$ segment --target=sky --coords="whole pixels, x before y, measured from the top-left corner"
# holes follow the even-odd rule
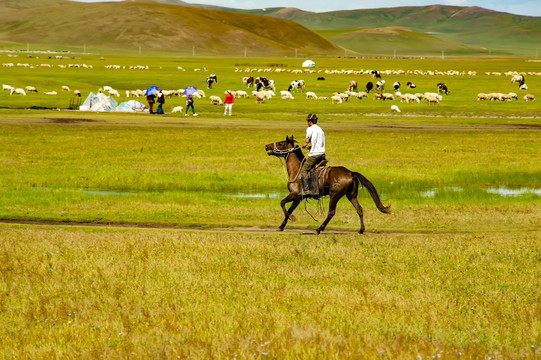
[[[343,10],[363,9],[393,7],[406,6],[421,6],[437,4],[441,5],[464,6],[477,6],[492,10],[520,15],[533,16],[541,16],[541,2],[537,0],[436,0],[432,1],[428,0],[380,0],[378,1],[368,0],[273,0],[188,0],[185,2],[220,6],[243,9],[254,9],[268,7],[295,7],[306,11],[321,12]],[[120,1],[122,0],[75,0],[86,2]]]

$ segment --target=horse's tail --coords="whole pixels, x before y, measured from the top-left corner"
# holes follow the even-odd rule
[[[352,172],[353,176],[368,190],[378,209],[383,213],[391,213],[391,206],[385,206],[381,201],[377,191],[373,184],[365,177],[361,174],[357,172]]]

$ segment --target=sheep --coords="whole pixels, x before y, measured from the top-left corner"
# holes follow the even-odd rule
[[[183,107],[181,106],[177,106],[172,109],[172,113],[178,112],[182,113],[183,111]]]
[[[357,85],[358,87],[357,81],[353,80],[352,80],[349,82],[348,91],[357,91]]]
[[[391,107],[391,111],[394,112],[401,112],[397,105],[392,105]]]
[[[514,74],[516,75],[512,75],[511,82],[512,83],[518,82],[520,83],[524,83],[525,80],[524,75],[518,74]]]
[[[197,90],[197,94],[201,97],[204,97],[202,98],[206,97],[206,95],[204,91],[202,90]]]
[[[9,85],[3,84],[3,91],[6,90],[12,92],[10,91],[14,88],[13,87]]]
[[[244,98],[248,98],[249,96],[247,92],[243,90],[240,90],[236,91],[236,97],[239,98],[243,97]]]
[[[385,80],[379,80],[378,82],[377,80],[376,87],[376,91],[384,91],[385,85]]]
[[[108,86],[104,86],[103,89],[103,91],[110,91],[114,90],[112,87]]]
[[[329,98],[324,96],[320,96],[319,95],[318,100],[326,100]]]
[[[220,97],[216,96],[210,96],[209,98],[211,106],[212,105],[222,105],[222,101]]]
[[[411,82],[407,82],[407,87],[412,88],[416,88],[416,85],[415,84]]]
[[[71,91],[69,87],[65,85],[64,85],[61,87],[62,91],[69,91],[67,92]]]
[[[530,94],[527,94],[523,96],[524,101],[535,101],[535,99],[534,95]]]
[[[429,104],[439,104],[439,99],[437,97],[430,95],[427,96],[426,93],[424,98],[425,98]]]
[[[407,93],[400,96],[400,100],[401,102],[405,101],[407,103],[414,102],[414,101],[418,103],[420,102],[419,98],[412,94]]]
[[[81,92],[78,90],[74,90],[74,95],[78,97],[81,97]]]
[[[489,100],[489,96],[487,94],[483,93],[478,93],[477,98],[478,101],[483,100]]]
[[[449,95],[450,91],[448,89],[447,85],[443,83],[438,83],[437,85],[438,93],[444,93],[445,95]]]
[[[36,93],[38,92],[36,88],[32,86],[26,86],[25,88],[27,92],[36,92]]]
[[[339,104],[343,103],[342,102],[342,97],[338,95],[333,95],[332,97],[331,95],[331,100],[332,104],[338,103]]]
[[[318,99],[316,94],[313,92],[307,92],[306,95],[306,99],[313,99],[317,100]]]
[[[45,95],[57,95],[57,92],[55,91],[51,91],[47,92],[44,92]]]
[[[394,83],[393,86],[394,90],[397,91],[399,90],[401,83],[400,85],[400,81],[399,83],[398,81]]]
[[[366,93],[371,93],[369,92],[373,89],[373,85],[374,86],[372,82],[367,82],[366,87]]]
[[[281,99],[286,100],[290,99],[294,99],[294,98],[291,93],[287,92],[281,94]]]
[[[305,87],[305,83],[304,80],[296,80],[291,82],[289,87],[287,91],[291,91],[294,90],[297,92],[298,92],[300,88],[301,92],[304,92]]]
[[[118,91],[113,89],[109,90],[109,96],[113,96],[120,97],[120,95]]]
[[[26,91],[25,93],[24,89],[20,88],[12,88],[11,92],[10,90],[10,95],[13,95],[14,93],[18,95],[21,95],[26,96]]]
[[[359,98],[357,99],[367,98],[368,96],[369,95],[365,92],[361,91],[361,92],[356,93],[355,97]]]
[[[522,83],[519,87],[520,90],[527,90],[528,88],[528,86],[524,83]]]

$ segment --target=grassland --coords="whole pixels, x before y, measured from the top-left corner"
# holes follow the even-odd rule
[[[240,68],[299,69],[300,59],[243,59],[104,57],[87,55],[81,60],[24,59],[35,64],[73,62],[92,64],[93,68],[2,68],[3,82],[19,87],[35,85],[41,92],[20,97],[0,93],[0,220],[34,221],[43,225],[0,223],[0,347],[5,358],[135,358],[390,358],[535,358],[541,356],[541,294],[537,283],[541,273],[541,206],[537,192],[541,187],[539,127],[540,109],[534,102],[477,102],[477,92],[517,92],[506,76],[484,75],[485,71],[535,71],[538,64],[520,60],[377,61],[346,59],[317,59],[319,74],[266,73],[283,90],[293,79],[304,78],[308,89],[324,96],[344,89],[352,78],[362,84],[373,79],[366,75],[326,74],[331,69],[403,69],[477,71],[478,75],[386,76],[387,83],[414,81],[419,92],[434,91],[436,82],[446,82],[452,92],[437,105],[396,103],[403,112],[391,115],[389,103],[366,98],[332,106],[328,100],[308,101],[300,93],[293,101],[274,99],[257,106],[253,98],[236,100],[232,117],[223,117],[223,109],[202,99],[195,103],[200,116],[91,113],[57,110],[23,110],[31,105],[63,110],[73,95],[59,92],[63,83],[87,93],[107,84],[123,91],[157,84],[168,90],[203,84],[208,73],[216,73],[220,82],[206,94],[223,96],[224,89],[242,89]],[[292,135],[303,138],[307,112],[317,112],[327,137],[327,155],[332,165],[344,165],[370,178],[394,214],[379,214],[365,190],[358,197],[365,210],[366,235],[356,235],[360,223],[350,203],[343,199],[325,234],[312,236],[324,215],[314,201],[296,210],[297,222],[290,223],[284,233],[273,232],[282,219],[278,201],[286,194],[284,172],[278,159],[266,155],[263,145]],[[149,65],[150,71],[104,69],[106,65]],[[540,98],[539,77],[526,75],[529,91]],[[166,101],[166,111],[184,102],[180,97]],[[529,190],[523,195],[505,196],[505,190]],[[57,90],[61,95],[48,98],[41,90]],[[162,228],[136,229],[136,225]]]

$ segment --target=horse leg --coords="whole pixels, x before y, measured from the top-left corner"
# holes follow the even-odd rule
[[[325,229],[327,225],[335,214],[336,207],[339,200],[342,196],[343,195],[330,195],[329,208],[328,214],[326,219],[316,231],[318,235],[319,233]]]
[[[280,231],[283,231],[292,213],[299,204],[300,203],[300,199],[299,199],[297,194],[294,194],[290,193],[289,195],[284,198],[281,202],[281,206],[285,216],[283,221],[279,228]],[[285,205],[290,202],[293,202],[288,211],[286,209]]]
[[[357,196],[357,191],[355,191],[351,193],[346,194],[349,200],[352,204],[356,210],[359,216],[360,220],[361,227],[360,228],[359,233],[363,235],[365,228],[363,217],[363,210],[358,201]]]

